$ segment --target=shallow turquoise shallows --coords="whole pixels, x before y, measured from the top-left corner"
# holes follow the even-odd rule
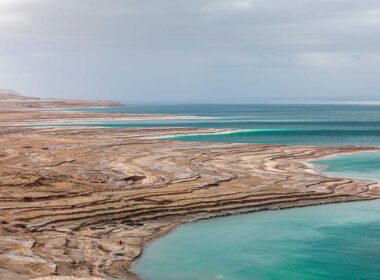
[[[223,280],[274,280],[283,279],[287,280],[338,279],[346,280],[351,279],[380,279],[380,200],[366,202],[345,203],[285,210],[264,212],[220,218],[188,224],[148,246],[134,269],[143,278],[149,280]]]
[[[131,106],[107,108],[85,109],[80,110],[114,113],[155,114],[162,114],[185,115],[204,117],[191,119],[116,121],[109,121],[90,124],[79,124],[89,126],[99,126],[112,128],[127,127],[185,127],[208,128],[223,128],[245,130],[241,132],[221,135],[198,135],[184,136],[172,138],[178,140],[193,141],[241,143],[268,143],[294,145],[380,145],[380,106],[356,105],[276,105],[254,104],[221,104],[217,105],[203,104],[195,105],[159,105]]]
[[[380,152],[365,152],[363,153],[356,153],[352,154],[335,156],[312,162],[317,166],[324,172],[330,175],[334,176],[343,177],[347,177],[359,179],[366,179],[380,181]]]

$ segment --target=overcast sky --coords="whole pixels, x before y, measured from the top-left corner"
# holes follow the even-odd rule
[[[82,98],[104,98],[138,102],[291,102],[380,100],[380,0],[0,0],[0,88],[12,88],[26,95],[47,97]]]

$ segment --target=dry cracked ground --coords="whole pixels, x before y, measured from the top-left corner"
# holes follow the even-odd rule
[[[31,279],[44,276],[71,276],[84,277],[95,276],[104,279],[139,279],[130,270],[134,260],[140,255],[144,244],[168,232],[179,225],[194,220],[235,213],[344,201],[372,199],[380,196],[380,185],[373,182],[329,177],[311,172],[305,161],[329,155],[372,149],[353,147],[290,147],[279,145],[253,145],[179,142],[149,139],[161,135],[201,132],[195,129],[113,129],[91,128],[36,128],[17,126],[1,126],[0,134],[0,279]]]

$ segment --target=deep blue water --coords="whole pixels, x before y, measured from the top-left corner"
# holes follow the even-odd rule
[[[130,106],[110,108],[90,109],[84,109],[88,111],[119,113],[130,113],[186,115],[208,117],[208,119],[127,121],[119,122],[106,122],[90,125],[109,127],[186,127],[209,128],[227,128],[247,130],[243,132],[221,135],[197,135],[176,137],[177,140],[250,143],[268,143],[298,145],[380,145],[380,106],[364,105],[272,105],[256,104],[238,105],[234,104],[206,105],[170,105]]]

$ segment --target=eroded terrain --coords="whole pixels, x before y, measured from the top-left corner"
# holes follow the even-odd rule
[[[333,202],[372,199],[380,196],[380,185],[374,182],[328,177],[311,172],[305,161],[328,155],[372,149],[355,147],[289,147],[281,145],[256,145],[177,142],[165,140],[152,140],[153,137],[185,133],[201,133],[205,130],[172,128],[148,129],[127,129],[26,127],[17,125],[24,122],[16,116],[3,111],[1,115],[0,140],[0,273],[1,279],[28,279],[47,275],[96,276],[108,279],[138,279],[130,270],[132,262],[141,252],[144,244],[166,233],[182,223],[215,216],[253,211]],[[41,122],[37,115],[33,115],[33,121]],[[44,117],[45,122],[52,121]]]

